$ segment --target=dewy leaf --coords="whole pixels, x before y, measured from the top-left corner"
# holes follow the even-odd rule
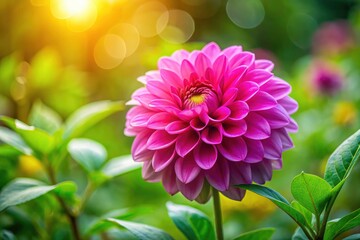
[[[33,105],[29,117],[29,123],[37,128],[41,129],[51,134],[52,134],[58,130],[62,125],[62,121],[60,115],[50,108],[45,105],[42,102],[38,101]]]
[[[351,213],[339,219],[334,220],[327,223],[327,225],[324,239],[326,240],[330,240],[334,239],[339,235],[355,227],[360,226],[360,209],[357,209]]]
[[[89,139],[72,139],[68,145],[68,150],[73,159],[78,163],[88,172],[93,172],[101,168],[102,165],[105,161],[107,157],[107,152],[103,145],[99,143]]]
[[[323,179],[319,177],[314,175],[308,174],[302,172],[302,173],[296,176],[293,180],[291,186],[291,190],[292,194],[297,201],[303,206],[311,212],[315,214],[316,216],[320,216],[331,194],[331,186]]]
[[[198,210],[187,206],[179,205],[169,202],[168,201],[167,207],[169,215],[175,224],[182,233],[186,236],[188,240],[200,240],[204,239],[211,240],[215,240],[215,234],[214,229],[210,220],[205,214]]]
[[[138,169],[142,166],[142,164],[137,162],[134,162],[131,155],[124,155],[126,156],[122,156],[114,158],[110,160],[105,165],[102,170],[102,171],[106,176],[111,177],[115,177],[132,171]]]
[[[358,233],[359,234],[354,234],[347,237],[342,240],[359,240],[360,238],[360,234]]]
[[[27,155],[31,155],[32,154],[32,150],[31,149],[23,140],[18,134],[9,129],[0,126],[0,140],[5,143],[15,148],[21,152]]]
[[[302,229],[298,227],[298,229],[297,227],[291,239],[294,240],[309,240],[307,236],[304,233]]]
[[[125,228],[135,236],[136,236],[138,240],[172,240],[173,238],[167,233],[162,230],[143,224],[126,221],[116,219],[112,218],[108,218],[107,221],[111,222],[117,225]]]
[[[247,232],[240,235],[234,239],[232,240],[270,240],[275,231],[275,229],[273,228],[262,228],[264,229],[259,229],[252,231]]]
[[[12,181],[5,186],[0,193],[0,211],[2,211],[8,207],[13,206],[30,201],[43,195],[57,188],[61,188],[62,183],[55,185],[47,185],[44,183],[33,179],[23,178],[19,178]]]
[[[270,200],[282,210],[287,214],[302,228],[307,226],[307,223],[305,218],[301,213],[291,206],[285,198],[277,192],[271,189],[264,186],[253,184],[242,184],[237,186],[239,186],[239,187],[256,193]]]
[[[93,125],[112,114],[116,112],[124,109],[124,105],[123,102],[99,101],[100,102],[95,102],[84,106],[79,109],[68,118],[65,124],[64,138],[67,139],[72,138],[78,136]]]
[[[26,124],[18,120],[3,116],[0,119],[8,126],[18,133],[27,144],[34,150],[41,153],[46,154],[50,152],[53,149],[54,145],[54,138],[43,130],[35,128],[36,127],[26,125]]]
[[[333,187],[348,177],[352,169],[358,160],[360,156],[360,130],[359,130],[351,136],[342,143],[333,153],[328,160],[327,165],[325,171],[325,180]]]

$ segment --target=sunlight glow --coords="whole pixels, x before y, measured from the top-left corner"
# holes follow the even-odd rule
[[[83,15],[86,15],[87,13],[91,8],[91,1],[89,0],[52,0],[51,5],[52,12],[55,17],[61,19],[66,19],[72,17]]]

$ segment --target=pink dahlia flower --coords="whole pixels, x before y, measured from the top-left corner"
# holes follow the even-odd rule
[[[282,152],[294,146],[287,132],[297,131],[297,125],[290,115],[298,109],[298,103],[288,96],[291,90],[290,84],[272,74],[273,65],[271,61],[263,60],[255,60],[254,54],[242,50],[241,46],[234,46],[221,50],[217,44],[211,42],[200,51],[189,52],[182,50],[177,51],[170,57],[162,57],[158,63],[158,70],[148,72],[138,80],[146,86],[135,91],[129,104],[135,105],[128,111],[125,134],[129,136],[136,136],[132,148],[132,154],[135,161],[143,162],[142,174],[145,180],[153,182],[162,181],[167,193],[174,194],[180,191],[186,198],[193,200],[200,196],[204,196],[204,191],[208,191],[210,185],[231,199],[241,200],[245,192],[233,185],[256,182],[262,184],[271,179],[273,169],[279,169],[282,165]]]

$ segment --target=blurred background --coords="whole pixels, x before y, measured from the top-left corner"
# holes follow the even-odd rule
[[[275,74],[289,82],[293,87],[292,97],[299,102],[300,110],[293,116],[299,124],[299,132],[292,136],[297,147],[285,153],[283,170],[275,172],[270,185],[290,199],[290,186],[292,178],[302,171],[322,175],[328,157],[338,144],[359,128],[360,94],[360,0],[279,0],[275,1],[257,0],[28,0],[0,0],[0,115],[6,115],[27,122],[32,105],[39,100],[59,113],[64,119],[81,106],[87,103],[99,100],[129,100],[132,92],[142,85],[135,79],[148,71],[156,68],[158,57],[169,55],[177,49],[199,49],[208,42],[215,41],[223,48],[232,45],[242,45],[244,49],[255,52],[257,58],[266,58],[275,62]],[[177,239],[184,239],[166,213],[165,202],[170,201],[182,204],[190,204],[212,216],[211,203],[200,205],[195,202],[190,203],[180,195],[170,197],[159,183],[145,183],[139,170],[110,182],[98,189],[90,199],[80,220],[81,226],[85,228],[90,220],[111,210],[128,208],[137,209],[133,215],[134,221],[143,222],[167,230]],[[289,218],[264,199],[252,194],[248,194],[241,203],[223,199],[223,211],[226,236],[230,238],[246,231],[266,226],[277,227],[274,239],[289,239],[295,227]],[[47,213],[45,200],[40,199],[0,214],[0,228],[10,229],[20,239],[40,239],[33,222],[40,221]],[[110,157],[129,154],[132,140],[123,135],[126,110],[99,123],[84,136],[100,142],[107,148]],[[14,177],[36,177],[41,174],[41,165],[34,159],[30,160],[15,154],[0,154],[0,188]],[[360,178],[358,166],[335,206],[334,218],[359,207],[360,191],[354,191]],[[86,178],[82,170],[69,159],[59,170],[61,178],[78,182],[80,195],[85,185]],[[52,239],[67,239],[69,233],[65,222],[60,220]],[[22,209],[32,209],[32,215],[26,215]]]

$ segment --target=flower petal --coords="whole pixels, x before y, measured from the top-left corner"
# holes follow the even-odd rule
[[[224,191],[228,189],[229,188],[230,178],[230,172],[228,163],[226,159],[220,158],[211,169],[207,170],[205,174],[207,181],[214,187],[218,190],[220,191]]]
[[[172,195],[176,194],[179,190],[176,182],[177,181],[176,174],[174,168],[175,167],[169,167],[165,169],[162,176],[162,183],[165,189],[168,193]]]
[[[175,154],[176,154],[174,146],[173,146],[155,151],[153,158],[152,165],[152,166],[156,172],[160,172],[170,164],[174,158]]]
[[[192,156],[190,157],[183,158],[179,158],[176,160],[175,167],[175,172],[177,177],[181,182],[186,184],[194,180],[199,174],[201,170],[197,164],[195,162]]]
[[[204,54],[203,53],[199,53],[195,60],[195,67],[197,72],[200,77],[204,77],[206,72],[207,68],[211,67],[211,62],[208,57]]]
[[[242,137],[239,137],[235,138],[223,138],[223,140],[221,144],[217,145],[217,148],[222,155],[223,156],[227,159],[231,161],[240,161],[244,160],[247,154],[247,147],[245,142]]]
[[[298,110],[298,104],[295,100],[288,96],[285,97],[281,99],[277,100],[280,105],[282,105],[282,107],[284,107],[289,114],[292,114]]]
[[[155,130],[148,139],[147,142],[148,149],[153,150],[163,149],[168,147],[174,143],[176,141],[177,137],[176,135],[171,135],[166,132],[167,131],[161,130]]]
[[[271,129],[269,124],[264,117],[254,112],[250,112],[246,118],[247,130],[244,136],[248,138],[256,140],[260,140],[265,139],[269,137],[271,133]]]
[[[223,194],[223,195],[231,199],[235,200],[240,201],[244,198],[245,194],[246,191],[243,189],[241,189],[237,187],[230,187],[228,190],[220,192]]]
[[[147,127],[153,129],[165,129],[165,128],[168,124],[176,119],[173,115],[167,112],[160,112],[158,113],[152,114],[152,115],[149,119],[148,117]]]
[[[227,65],[227,60],[226,56],[222,55],[221,55],[214,61],[213,65],[214,75],[215,82],[216,80],[215,87],[217,84],[224,75]]]
[[[269,124],[272,129],[275,129],[284,127],[288,125],[289,125],[290,121],[289,115],[288,114],[284,108],[280,105],[277,105],[277,106],[273,108],[268,110],[260,111],[259,114],[265,118]]]
[[[270,72],[265,70],[259,69],[255,69],[247,73],[245,77],[244,76],[244,81],[251,81],[256,83],[260,86],[261,86],[270,80],[273,76],[274,75]]]
[[[259,90],[259,86],[255,83],[250,81],[245,81],[247,82],[242,82],[239,84],[238,91],[238,99],[244,101],[246,101],[253,97]]]
[[[237,54],[232,57],[229,62],[229,68],[232,69],[233,69],[239,66],[243,65],[247,66],[251,66],[254,62],[255,58],[255,56],[253,53],[244,51]]]
[[[189,60],[186,59],[182,61],[181,66],[181,74],[183,78],[184,79],[185,79],[189,80],[191,75],[193,74],[197,74],[195,69],[193,65],[191,64]]]
[[[282,98],[288,95],[291,91],[291,86],[285,81],[279,78],[273,77],[272,79],[263,85],[261,86],[261,90],[266,92],[273,96],[277,100]]]
[[[187,184],[183,183],[179,180],[177,180],[177,184],[178,188],[180,191],[187,199],[192,200],[193,200],[198,197],[203,187],[204,183],[204,177],[199,175],[198,177],[191,182]]]
[[[251,168],[249,163],[241,162],[228,162],[230,171],[230,181],[231,185],[244,184],[248,184],[252,183],[252,177]]]
[[[144,162],[142,170],[142,177],[147,181],[152,182],[156,182],[160,181],[162,176],[160,172],[155,172],[155,170],[153,169],[151,161],[146,161],[148,162]]]
[[[258,111],[270,109],[276,106],[277,105],[277,101],[269,94],[265,92],[261,91],[258,91],[253,97],[247,101],[248,106],[249,104],[249,109],[252,111]]]
[[[165,69],[160,69],[160,73],[162,80],[163,78],[164,83],[169,84],[172,86],[180,88],[181,87],[183,87],[183,81],[175,72]]]
[[[248,153],[245,159],[244,158],[244,162],[250,163],[254,163],[262,161],[264,157],[264,149],[263,145],[260,140],[245,139],[248,149]]]
[[[203,142],[210,144],[220,144],[222,140],[222,135],[218,127],[214,126],[208,126],[202,131],[201,136],[201,138]]]
[[[253,181],[259,184],[263,184],[267,181],[269,181],[272,177],[272,168],[271,161],[266,159],[264,161],[257,163],[251,164],[251,169],[252,173]]]
[[[223,106],[217,109],[210,115],[210,120],[211,118],[212,122],[221,122],[225,120],[230,114],[231,113],[229,108]]]
[[[249,111],[249,106],[243,101],[237,101],[228,106],[229,110],[230,108],[231,113],[229,117],[232,120],[239,120],[243,119],[248,115]]]
[[[216,148],[215,147],[215,146],[200,142],[196,148],[194,150],[194,157],[196,162],[199,167],[206,170],[212,168],[214,165],[217,159],[218,153]]]
[[[173,121],[166,126],[165,130],[170,134],[180,134],[185,132],[189,130],[190,128],[189,123],[182,121]]]
[[[259,60],[255,60],[255,68],[259,69],[263,69],[270,72],[273,70],[274,66],[273,62],[268,60],[260,59]]]
[[[228,89],[227,89],[223,95],[221,102],[223,106],[226,106],[230,104],[235,100],[238,95],[238,89],[236,88],[230,88]]]
[[[151,136],[152,132],[150,131],[142,131],[144,132],[140,132],[135,138],[131,150],[133,159],[138,162],[147,161],[151,160],[153,153],[153,151],[148,150],[147,147],[147,139]]]
[[[230,120],[222,123],[222,132],[224,136],[232,138],[241,136],[245,134],[247,130],[247,125],[245,121],[245,120]]]
[[[207,56],[208,58],[213,59],[218,56],[221,51],[220,47],[216,44],[216,43],[212,42],[203,47],[202,52],[204,52]]]
[[[281,158],[282,154],[282,144],[280,136],[277,134],[272,134],[271,137],[266,139],[262,140],[262,144],[264,148],[264,154],[265,158],[270,159],[277,159]]]
[[[193,131],[191,130],[179,136],[176,142],[176,152],[182,157],[184,157],[186,155],[195,148],[198,144],[200,139],[199,134],[195,131]]]

